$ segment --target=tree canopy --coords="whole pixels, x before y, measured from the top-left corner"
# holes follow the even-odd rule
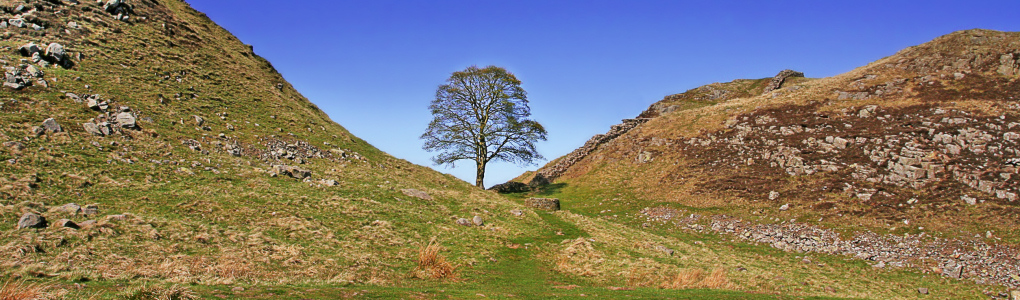
[[[547,132],[541,124],[529,118],[531,114],[525,90],[520,86],[522,82],[504,68],[493,66],[482,68],[471,66],[462,71],[455,72],[438,88],[434,99],[429,107],[434,118],[429,124],[427,130],[420,138],[424,140],[423,150],[440,153],[432,158],[435,164],[452,166],[459,160],[474,160],[477,168],[476,186],[483,187],[484,176],[486,165],[492,161],[503,161],[525,166],[543,158],[536,150],[535,142],[546,139]]]

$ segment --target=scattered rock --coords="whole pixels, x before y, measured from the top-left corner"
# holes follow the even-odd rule
[[[555,211],[560,209],[560,200],[555,198],[530,198],[525,200],[525,204],[526,206],[540,209],[547,210]]]
[[[966,204],[971,205],[976,205],[977,203],[977,199],[973,197],[971,197],[967,195],[962,195],[961,198]]]
[[[302,169],[296,167],[283,165],[274,165],[274,173],[287,175],[293,178],[299,179],[303,179],[311,177],[311,171]]]
[[[77,224],[81,227],[89,227],[94,226],[97,222],[94,220],[88,220],[83,222],[82,222],[79,224]]]
[[[513,209],[509,212],[513,215],[519,217],[523,215],[524,214],[523,210],[517,209]]]
[[[86,132],[97,136],[103,136],[105,135],[100,129],[98,125],[94,123],[82,123],[83,127]]]
[[[56,226],[76,229],[80,229],[80,226],[72,221],[68,219],[61,219],[56,222]]]
[[[202,126],[205,122],[204,118],[200,117],[201,116],[193,115],[196,126]]]
[[[658,251],[665,253],[669,256],[673,256],[675,252],[673,249],[660,245],[656,245],[655,248]]]
[[[72,214],[77,214],[81,212],[82,212],[82,207],[80,205],[73,203],[67,203],[67,204],[60,206],[54,207],[49,210],[51,212],[56,212]]]
[[[42,51],[38,46],[33,43],[30,42],[30,43],[23,45],[19,47],[19,51],[21,55],[26,57],[30,57],[37,53],[39,53]],[[14,20],[11,20],[11,24],[14,24]],[[23,26],[15,26],[18,27],[25,27]]]
[[[52,118],[48,118],[42,122],[42,126],[47,132],[54,133],[61,132],[62,130],[60,125]]]
[[[918,293],[925,295],[929,294],[929,290],[926,288],[918,288]]]
[[[464,226],[472,226],[472,225],[471,221],[465,218],[460,218],[455,221],[456,223],[456,224]]]
[[[780,194],[779,192],[775,191],[770,191],[768,197],[769,200],[775,200],[779,198]]]
[[[964,266],[962,265],[948,265],[942,268],[942,275],[957,279],[961,279],[963,276]]]
[[[18,223],[18,229],[31,228],[43,228],[47,227],[47,223],[44,217],[34,213],[25,213],[20,219]]]
[[[23,28],[27,27],[27,24],[23,19],[17,18],[13,19],[8,20],[9,25],[15,27],[19,28]]]
[[[401,189],[401,192],[405,195],[412,197],[418,198],[424,200],[433,200],[433,198],[429,195],[426,192],[415,189]]]
[[[483,226],[484,224],[483,219],[479,216],[474,216],[472,219],[472,223],[476,226]]]
[[[52,43],[48,45],[46,51],[46,55],[54,61],[58,63],[63,62],[66,57],[66,53],[63,46],[57,43]]]
[[[117,114],[116,119],[117,123],[123,128],[129,129],[133,129],[137,128],[136,118],[132,113],[128,112],[122,112]]]
[[[783,205],[778,209],[781,211],[785,211],[789,209],[790,207],[790,203],[789,205],[788,203]]]

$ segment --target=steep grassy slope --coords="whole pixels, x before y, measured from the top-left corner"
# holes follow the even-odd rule
[[[947,35],[839,76],[814,80],[800,79],[786,83],[780,90],[762,93],[762,80],[743,80],[706,86],[664,99],[639,116],[651,119],[597,148],[564,169],[554,161],[536,172],[557,178],[539,194],[562,198],[565,208],[589,216],[609,217],[626,223],[724,234],[789,250],[843,255],[860,258],[879,267],[902,265],[925,273],[1017,288],[1020,237],[1016,149],[1020,128],[1019,34],[972,29]],[[865,246],[839,246],[851,240]],[[786,236],[774,234],[785,229]]]

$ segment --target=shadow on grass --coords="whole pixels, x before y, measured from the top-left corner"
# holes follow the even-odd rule
[[[567,187],[567,183],[555,183],[540,187],[537,191],[533,191],[533,196],[548,196],[558,194],[563,188]]]

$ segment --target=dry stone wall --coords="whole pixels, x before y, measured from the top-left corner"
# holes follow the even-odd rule
[[[595,135],[582,146],[565,156],[554,165],[539,170],[536,176],[542,176],[547,180],[551,182],[557,178],[573,165],[591,153],[595,151],[602,145],[607,143],[649,120],[650,119],[626,119],[620,124],[612,126],[609,132],[603,134]]]

